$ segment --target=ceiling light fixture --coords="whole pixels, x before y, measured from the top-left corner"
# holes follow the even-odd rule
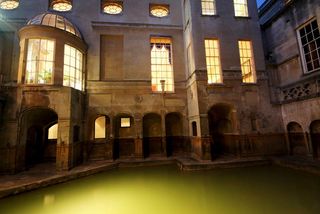
[[[56,11],[64,12],[69,11],[72,9],[72,0],[52,0],[51,3],[51,8]]]
[[[4,10],[12,10],[18,7],[19,5],[19,0],[0,0],[0,8]]]

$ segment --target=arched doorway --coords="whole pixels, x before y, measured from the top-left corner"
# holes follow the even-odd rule
[[[58,116],[53,110],[45,108],[35,108],[25,111],[22,116],[21,125],[22,134],[21,135],[22,143],[25,144],[25,164],[27,168],[29,168],[39,163],[48,162],[56,162],[56,150],[58,131],[58,127],[57,123],[58,119]]]
[[[120,114],[115,117],[114,122],[115,139],[114,140],[114,149],[113,153],[114,155],[114,159],[121,158],[127,158],[134,157],[135,153],[135,143],[134,141],[135,137],[134,120],[132,116],[128,114]]]
[[[149,113],[143,117],[143,147],[144,157],[160,156],[162,155],[165,148],[163,148],[162,141],[162,133],[161,120],[161,116],[157,114],[153,113]]]
[[[314,120],[310,125],[310,132],[312,145],[313,151],[313,157],[316,159],[320,159],[320,120]]]
[[[228,142],[226,142],[225,134],[234,132],[233,131],[232,120],[232,106],[231,106],[227,104],[216,104],[210,109],[208,113],[209,127],[210,136],[211,136],[213,140],[213,144],[211,146],[211,152],[212,158],[215,158],[220,157],[226,155],[230,155],[232,150],[231,145],[228,145]]]
[[[181,154],[185,152],[185,146],[182,132],[183,132],[182,122],[181,115],[178,113],[170,113],[166,115],[165,120],[166,132],[166,136],[167,156],[171,156],[175,154]]]
[[[301,126],[301,125],[296,122],[291,122],[287,125],[287,129],[289,141],[290,154],[293,155],[305,156],[307,153],[306,143],[305,140],[303,130]]]

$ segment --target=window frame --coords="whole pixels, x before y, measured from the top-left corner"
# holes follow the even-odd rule
[[[252,40],[246,39],[238,39],[239,61],[240,62],[241,76],[242,84],[257,84],[257,73],[255,61],[253,46],[253,44]],[[241,42],[248,42],[250,43],[251,57],[252,62],[251,65],[251,69],[253,69],[252,73],[253,79],[255,81],[251,82],[246,82],[242,81],[244,80],[243,76],[244,78],[242,67],[241,58],[242,58],[240,53],[241,53],[240,45],[239,43]]]
[[[308,20],[301,25],[297,28],[296,27],[296,32],[298,43],[300,56],[299,56],[301,61],[303,72],[303,74],[307,75],[318,71],[320,70],[320,67],[312,70],[313,71],[309,71],[307,66],[306,55],[303,48],[302,42],[302,38],[300,34],[300,30],[308,25],[312,25],[310,24],[314,21],[318,22],[317,23],[318,27],[319,34],[320,33],[320,29],[318,21],[316,17],[312,17],[312,18]],[[315,51],[318,51],[318,60],[320,64],[320,53],[319,55],[320,45]],[[311,41],[315,41],[315,44],[317,40],[315,39]],[[320,37],[317,38],[320,40]],[[316,48],[317,48],[317,44],[316,43]],[[306,43],[309,44],[309,42]]]
[[[97,117],[95,117],[94,121],[93,132],[93,136],[94,140],[101,139],[106,139],[107,137],[107,116],[105,115],[97,115]],[[100,118],[104,118],[104,137],[96,137],[96,123],[97,119],[99,119]]]
[[[239,1],[237,0],[233,0],[234,14],[235,17],[238,18],[250,18],[249,11],[249,9],[248,0],[244,0],[247,2],[244,4],[237,3],[234,1]],[[236,5],[245,5],[246,7],[245,6],[246,10],[246,14],[245,16],[241,15],[237,15],[237,11],[239,11],[235,9],[237,8]]]
[[[25,39],[26,43],[25,41],[24,59],[24,63],[25,62],[23,66],[24,70],[23,75],[23,79],[22,83],[26,85],[33,86],[42,85],[54,85],[55,74],[56,58],[56,47],[57,47],[56,43],[56,39],[48,37],[32,37]],[[54,48],[53,52],[52,69],[51,83],[27,83],[27,74],[28,56],[29,44],[30,40],[46,40],[53,41],[54,43],[53,48]],[[36,80],[38,79],[37,77],[39,72],[37,72],[36,75]]]
[[[217,38],[205,38],[204,41],[205,54],[206,62],[206,68],[207,72],[208,84],[212,85],[223,84],[224,82],[223,77],[222,64],[221,59],[221,55],[220,40]],[[219,71],[221,82],[215,82],[209,83],[209,79],[208,66],[209,66],[207,60],[208,57],[217,58],[217,56],[207,56],[206,52],[207,48],[205,44],[206,42],[206,40],[217,41],[217,43],[218,47],[216,49],[218,50],[219,70]],[[211,74],[211,76],[216,76],[215,74]],[[213,66],[215,65],[210,65]]]
[[[202,0],[200,1],[201,7],[201,16],[216,16],[218,15],[217,11],[217,7],[216,0]],[[211,3],[213,4],[214,13],[212,14],[204,14],[204,9],[203,4],[206,3],[208,4]]]

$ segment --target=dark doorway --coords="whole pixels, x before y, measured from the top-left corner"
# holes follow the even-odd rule
[[[58,117],[56,113],[49,109],[34,108],[23,113],[22,120],[22,138],[25,143],[26,147],[25,154],[25,162],[27,169],[39,163],[48,162],[55,162],[56,158],[56,151],[57,137],[53,137],[49,135],[49,130],[53,125],[57,123]]]
[[[305,156],[307,153],[306,143],[305,140],[303,130],[300,124],[299,124],[295,122],[290,122],[287,126],[287,130],[288,134],[290,151],[289,151],[291,155]]]
[[[230,155],[230,150],[231,150],[228,145],[225,141],[225,134],[233,132],[232,127],[232,108],[230,105],[224,104],[216,104],[209,110],[208,114],[209,126],[210,136],[212,137],[213,143],[211,146],[211,151],[212,159],[227,155]]]
[[[179,113],[170,113],[168,114],[167,114],[165,119],[166,133],[166,144],[167,148],[166,153],[167,151],[167,156],[182,154],[185,152],[185,145],[184,140],[182,134],[182,122],[181,117]]]
[[[162,143],[162,134],[161,117],[160,115],[153,113],[149,113],[143,117],[143,149],[144,157],[161,156],[165,150],[165,149]]]
[[[320,120],[314,120],[310,125],[310,132],[312,145],[313,151],[313,155],[314,159],[320,159]]]

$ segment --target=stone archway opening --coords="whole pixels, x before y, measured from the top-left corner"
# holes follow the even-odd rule
[[[313,151],[313,155],[314,159],[320,159],[320,120],[314,120],[310,125],[310,132],[311,140]]]
[[[223,156],[230,155],[232,150],[232,145],[230,145],[227,141],[226,134],[229,134],[233,132],[233,126],[232,115],[233,109],[231,105],[220,103],[222,104],[217,104],[211,107],[211,108],[208,112],[209,131],[210,135],[212,138],[213,143],[211,146],[211,153],[212,159],[214,159]]]
[[[304,135],[303,130],[300,124],[296,122],[290,122],[289,124],[288,122],[287,128],[289,143],[289,147],[290,151],[289,151],[291,155],[303,156],[307,155],[307,151],[305,139]]]
[[[183,135],[182,118],[180,114],[178,113],[170,113],[166,115],[165,120],[166,134],[166,138],[167,156],[170,156],[179,154],[183,154],[185,151],[185,145]]]
[[[146,114],[143,118],[143,149],[144,157],[162,156],[163,152],[167,148],[163,148],[164,146],[162,140],[162,131],[161,120],[161,116],[155,113],[148,113],[150,114]]]
[[[58,135],[58,127],[57,123],[58,119],[58,116],[53,110],[45,108],[34,108],[27,111],[23,113],[22,118],[21,129],[22,133],[21,134],[22,142],[25,146],[25,166],[28,168],[32,167],[37,164],[41,163],[52,162],[56,162],[56,151]]]

